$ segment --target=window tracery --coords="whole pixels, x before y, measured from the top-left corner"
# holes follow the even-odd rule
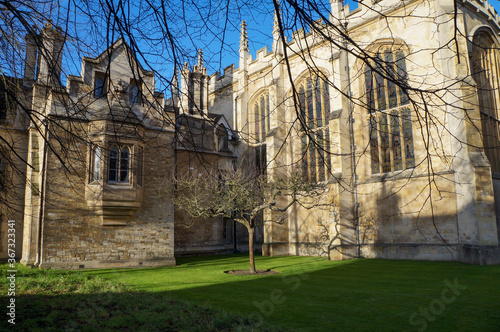
[[[407,80],[405,56],[403,50],[395,50],[390,47],[381,47],[376,55],[375,60],[365,65],[365,84],[369,123],[369,132],[371,163],[372,174],[392,172],[415,167],[411,114],[408,93],[404,87]]]
[[[254,127],[255,139],[256,143],[265,143],[265,138],[270,128],[269,105],[269,94],[266,92],[260,95],[260,97],[256,98],[253,104],[254,116]]]
[[[312,182],[324,181],[328,179],[331,169],[330,142],[330,134],[328,124],[328,120],[330,113],[330,102],[328,86],[327,82],[318,76],[312,76],[304,79],[296,86],[299,96],[299,102],[301,121],[306,128],[302,127],[301,141],[302,147],[302,171],[304,178]]]
[[[491,165],[492,173],[500,173],[500,115],[498,110],[500,102],[500,93],[499,88],[500,70],[499,66],[500,60],[500,54],[499,50],[490,34],[484,31],[478,31],[473,39],[472,70],[474,79],[477,85],[479,106],[481,118],[482,136],[484,151]]]
[[[267,160],[266,137],[270,128],[270,100],[269,91],[261,92],[253,102],[254,126],[254,142],[256,143],[255,152],[255,166],[257,174],[266,174],[267,170]]]

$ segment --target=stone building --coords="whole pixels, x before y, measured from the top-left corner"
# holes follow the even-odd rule
[[[446,0],[378,0],[352,11],[340,1],[332,0],[330,16],[310,23],[311,27],[294,32],[291,40],[279,32],[277,15],[272,33],[272,49],[260,49],[253,60],[249,52],[246,25],[242,23],[238,68],[227,66],[222,74],[207,75],[201,51],[192,70],[187,64],[174,76],[171,99],[156,91],[154,74],[144,70],[121,38],[96,58],[83,58],[81,76],[68,76],[65,88],[60,83],[63,38],[61,32],[49,24],[38,35],[50,56],[37,56],[33,35],[27,37],[26,67],[23,79],[9,79],[2,89],[18,97],[18,107],[2,106],[1,143],[2,201],[1,256],[7,257],[7,219],[17,220],[18,248],[22,247],[22,262],[47,267],[70,268],[92,268],[116,266],[147,266],[175,264],[175,255],[243,251],[244,235],[231,220],[194,221],[174,208],[168,195],[171,177],[192,170],[206,169],[223,170],[245,165],[266,173],[269,180],[290,169],[300,169],[305,180],[326,186],[326,193],[312,201],[305,201],[314,208],[293,205],[282,224],[266,224],[260,235],[263,255],[324,255],[336,260],[357,257],[402,259],[453,260],[479,264],[500,264],[500,134],[499,46],[500,22],[497,14],[485,0],[458,1]],[[11,158],[14,152],[23,158]],[[183,227],[194,222],[197,227]]]
[[[340,1],[332,0],[328,25],[321,19],[311,23],[310,29],[294,31],[291,41],[281,34],[276,15],[271,49],[262,48],[253,59],[248,50],[244,23],[240,48],[239,68],[228,66],[223,76],[212,76],[209,103],[228,118],[233,114],[233,126],[253,150],[256,164],[265,163],[269,180],[284,169],[299,166],[308,181],[328,184],[328,193],[319,198],[318,208],[304,209],[297,205],[288,211],[288,219],[281,225],[271,223],[265,226],[263,249],[264,255],[328,255],[333,259],[356,257],[437,260],[457,260],[482,264],[500,262],[499,238],[500,234],[499,101],[499,16],[485,0],[459,1],[455,12],[454,1],[404,1],[394,0],[366,1],[352,12]]]
[[[223,115],[208,112],[208,79],[201,52],[198,63],[191,72],[186,64],[181,73],[181,86],[166,103],[163,93],[156,92],[154,74],[143,69],[123,39],[117,41],[96,58],[83,57],[81,76],[68,75],[65,88],[60,81],[64,39],[62,32],[49,22],[37,35],[28,35],[24,77],[20,79],[8,78],[2,88],[4,100],[2,111],[2,164],[2,231],[1,259],[8,258],[8,220],[16,220],[16,254],[23,264],[39,266],[43,268],[88,268],[175,265],[174,254],[223,253],[245,250],[248,237],[232,220],[217,219],[203,222],[201,227],[184,227],[194,222],[180,211],[175,211],[171,200],[173,175],[194,168],[219,170],[233,167],[238,156],[238,137]],[[35,39],[42,44],[43,56],[37,49]]]

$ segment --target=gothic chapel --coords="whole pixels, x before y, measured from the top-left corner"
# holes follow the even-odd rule
[[[173,175],[204,166],[222,170],[245,165],[267,175],[269,181],[286,168],[300,169],[305,180],[327,186],[318,208],[306,209],[297,204],[288,210],[283,224],[266,223],[255,236],[263,255],[320,255],[339,260],[357,257],[396,259],[449,260],[478,264],[500,264],[500,18],[486,0],[459,0],[456,9],[453,0],[364,0],[371,4],[351,10],[339,0],[331,0],[330,25],[318,19],[310,29],[295,31],[291,39],[281,35],[276,22],[272,34],[272,47],[260,49],[254,57],[249,52],[246,25],[242,23],[238,68],[231,64],[221,73],[207,74],[201,50],[196,64],[190,67],[187,63],[175,73],[170,99],[155,90],[155,75],[141,67],[124,40],[120,39],[95,58],[83,57],[80,76],[68,75],[65,87],[60,82],[64,39],[61,31],[49,22],[38,33],[48,56],[38,55],[34,35],[27,35],[25,69],[23,78],[5,78],[1,84],[0,107],[0,258],[8,258],[8,220],[15,220],[17,257],[23,264],[68,269],[173,265],[178,255],[247,251],[244,229],[230,219],[194,220],[175,208],[166,192]],[[342,47],[348,40],[328,40],[339,35],[334,29],[342,29],[357,48]],[[192,221],[196,227],[184,227]]]

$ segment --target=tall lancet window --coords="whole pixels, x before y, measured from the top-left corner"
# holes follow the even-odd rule
[[[258,143],[265,142],[265,138],[270,127],[269,108],[269,93],[263,93],[260,97],[256,98],[253,104],[254,110],[254,122],[255,142]]]
[[[372,174],[392,172],[415,167],[411,114],[408,93],[405,87],[407,79],[405,53],[401,50],[396,50],[391,47],[381,47],[376,55],[375,59],[365,66],[365,87],[368,115],[371,163]]]
[[[258,173],[262,174],[266,174],[267,164],[266,136],[270,128],[270,98],[268,92],[263,92],[253,99],[253,111],[254,133],[253,135],[256,146],[255,152],[256,154],[255,159],[256,163],[255,166]]]
[[[488,158],[493,173],[500,173],[500,137],[499,133],[500,127],[500,94],[499,90],[500,70],[499,66],[500,56],[499,46],[494,40],[490,34],[484,31],[480,31],[475,34],[473,39],[472,68],[473,77],[477,85],[479,106],[481,118],[482,139],[485,153]]]
[[[331,169],[330,144],[330,136],[328,122],[330,111],[329,84],[319,76],[309,76],[296,85],[299,95],[300,118],[302,133],[301,139],[302,149],[302,171],[304,178],[312,182],[324,181],[328,179]]]

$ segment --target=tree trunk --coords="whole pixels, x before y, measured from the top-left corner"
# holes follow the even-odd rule
[[[254,250],[254,227],[250,226],[247,226],[249,237],[249,249],[250,269],[250,273],[254,274],[255,273],[256,273],[255,265]]]

